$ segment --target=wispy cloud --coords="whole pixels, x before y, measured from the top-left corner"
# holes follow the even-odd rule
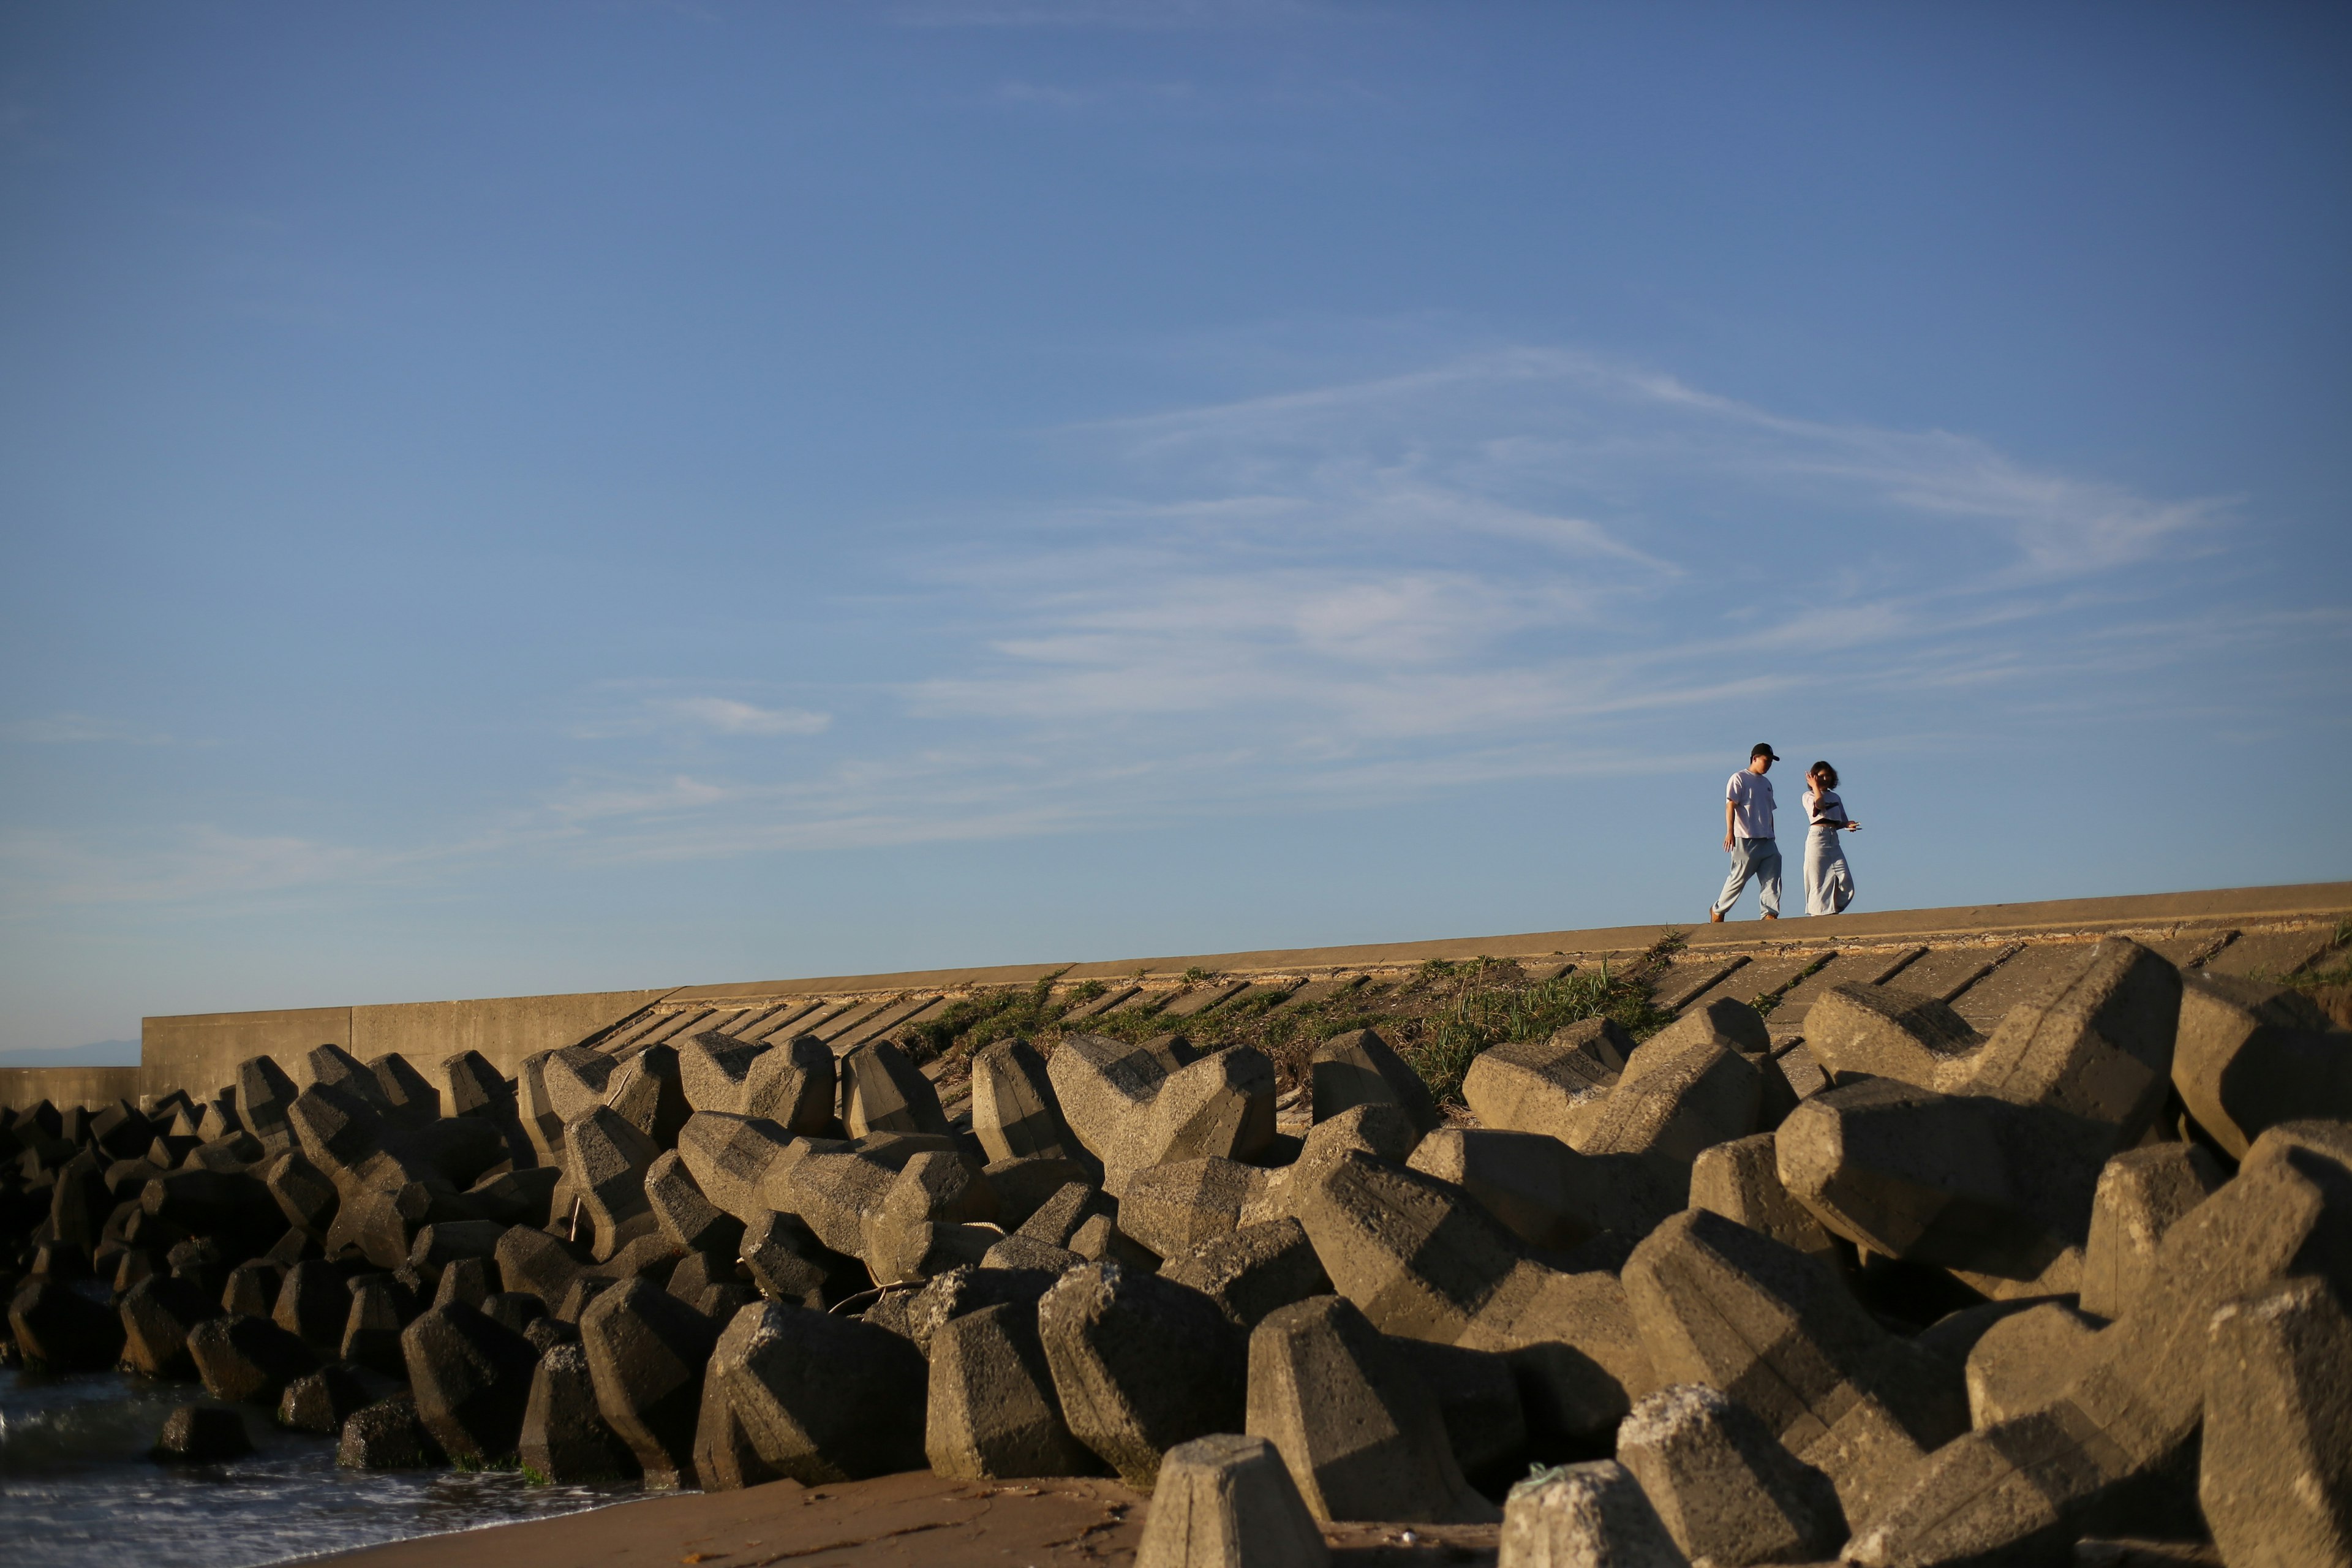
[[[0,725],[0,739],[31,744],[65,744],[104,743],[153,745],[172,744],[172,737],[119,721],[83,714],[67,713],[25,719]]]
[[[940,528],[928,549],[874,563],[899,597],[952,631],[933,671],[797,706],[811,688],[779,679],[609,682],[583,694],[575,764],[499,822],[442,847],[394,852],[198,828],[142,857],[56,838],[0,846],[16,876],[79,899],[181,900],[429,875],[490,858],[648,860],[1064,833],[1285,810],[1433,800],[1495,781],[1667,775],[1710,767],[1769,714],[1804,711],[1832,689],[1841,746],[1916,751],[1924,735],[1992,732],[2029,717],[2062,724],[2142,710],[2182,663],[2343,647],[2352,609],[2212,601],[2212,557],[2242,524],[2226,500],[2148,496],[2109,479],[2029,465],[1973,437],[1798,418],[1712,394],[1667,374],[1570,351],[1531,347],[1460,356],[1415,370],[1045,433],[1070,479],[1034,509]],[[844,700],[860,710],[854,734],[833,726]]]
[[[720,697],[695,697],[672,700],[656,705],[657,710],[675,716],[677,721],[720,735],[802,735],[820,733],[831,725],[830,714],[804,710],[769,708]]]
[[[1335,7],[1305,0],[932,0],[929,3],[898,5],[892,16],[898,25],[909,27],[1161,31],[1255,27],[1307,18],[1329,19],[1346,15]]]
[[[591,740],[663,733],[730,737],[810,736],[824,733],[832,724],[831,713],[795,707],[768,705],[708,693],[681,694],[666,689],[647,691],[645,687],[662,683],[616,683],[599,690],[595,714],[573,726],[573,734]]]
[[[152,834],[138,845],[58,833],[18,832],[0,838],[0,866],[7,868],[6,881],[19,889],[37,889],[45,900],[66,903],[167,902],[222,899],[361,879],[417,857],[413,854],[331,844],[295,837],[236,835],[207,825]]]
[[[2043,690],[2058,672],[2084,670],[2087,693],[2114,655],[2089,634],[2141,612],[2168,565],[2217,547],[2236,514],[2219,500],[2147,497],[2107,480],[2033,468],[1972,437],[1796,418],[1706,392],[1674,376],[1570,351],[1528,347],[1461,356],[1398,374],[1066,428],[1047,439],[1096,493],[957,531],[971,543],[929,552],[919,582],[971,636],[947,667],[894,689],[909,729],[894,752],[831,753],[782,777],[676,772],[582,787],[562,809],[594,828],[601,853],[658,856],[1059,831],[1244,811],[1429,798],[1494,780],[1668,772],[1695,765],[1692,739],[1805,700],[1832,671],[1857,731],[1915,735],[1923,715]],[[2168,658],[2159,636],[2133,644],[2147,658]]]

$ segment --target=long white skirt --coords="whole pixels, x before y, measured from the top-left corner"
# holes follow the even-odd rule
[[[1853,900],[1855,889],[1850,868],[1843,849],[1838,830],[1823,824],[1810,826],[1803,868],[1808,916],[1818,916],[1843,912]]]

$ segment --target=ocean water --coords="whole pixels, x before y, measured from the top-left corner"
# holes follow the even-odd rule
[[[242,1410],[256,1452],[242,1460],[217,1466],[163,1465],[146,1457],[174,1405],[206,1400],[198,1385],[156,1384],[119,1373],[52,1377],[0,1370],[0,1542],[9,1562],[49,1568],[247,1568],[413,1537],[580,1511],[643,1495],[635,1482],[611,1487],[529,1486],[517,1472],[345,1471],[335,1467],[333,1438],[282,1431],[257,1407]]]

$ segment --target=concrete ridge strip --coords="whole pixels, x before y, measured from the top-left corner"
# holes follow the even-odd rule
[[[1635,926],[1335,946],[1055,963],[1032,963],[677,986],[664,990],[635,1013],[676,1010],[679,1005],[742,1006],[762,1000],[824,996],[844,999],[919,990],[950,993],[978,986],[1034,984],[1039,979],[1172,982],[1192,967],[1222,973],[1306,973],[1411,966],[1426,961],[1634,952],[1680,930],[1688,948],[1762,954],[1784,948],[1888,943],[1934,938],[1993,940],[2016,935],[2096,935],[2114,931],[2313,921],[2352,917],[2352,881],[1970,906],[1811,918],[1776,927],[1759,921]]]
[[[1739,949],[1756,952],[1829,942],[1861,945],[1937,937],[1991,940],[2017,934],[2091,936],[2118,930],[2300,922],[2352,916],[2352,881],[2290,886],[1984,905],[1808,919],[1786,928],[1768,928],[1760,921],[1636,926],[1301,949],[1270,950],[1050,964],[1026,964],[682,987],[665,1001],[677,1002],[815,994],[848,995],[898,990],[1025,984],[1056,973],[1064,981],[1173,980],[1191,967],[1221,973],[1299,973],[1412,965],[1430,959],[1502,958],[1638,952],[1681,930],[1690,949]]]

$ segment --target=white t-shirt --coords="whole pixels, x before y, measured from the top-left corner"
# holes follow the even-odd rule
[[[1766,776],[1744,769],[1729,776],[1726,798],[1735,805],[1736,836],[1743,838],[1768,839],[1774,837],[1774,797],[1772,786]]]
[[[1832,790],[1824,789],[1816,795],[1809,794],[1807,797],[1810,819],[1812,824],[1842,826],[1848,820],[1840,796]]]

